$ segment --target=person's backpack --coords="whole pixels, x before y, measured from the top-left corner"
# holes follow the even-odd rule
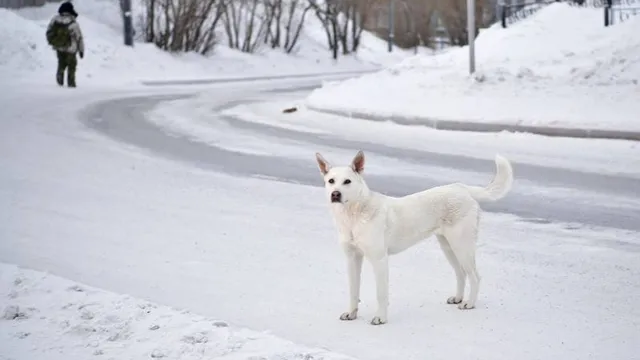
[[[73,22],[67,23],[54,22],[51,27],[51,28],[47,30],[46,35],[48,43],[53,47],[57,49],[62,49],[67,47],[71,45],[72,41],[71,34],[69,27]]]

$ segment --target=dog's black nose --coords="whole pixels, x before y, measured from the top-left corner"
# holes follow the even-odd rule
[[[341,202],[341,193],[338,191],[333,191],[331,194],[331,202],[337,202],[337,203]]]

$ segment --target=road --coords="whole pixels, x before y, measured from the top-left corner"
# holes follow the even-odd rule
[[[640,186],[640,180],[626,177],[580,172],[566,169],[527,164],[514,163],[518,184],[508,198],[497,203],[484,205],[486,211],[518,215],[523,221],[546,222],[562,222],[615,228],[635,231],[640,230],[640,207],[636,204],[602,200],[620,198],[636,200]],[[169,95],[134,97],[104,101],[85,110],[82,117],[84,123],[97,131],[120,141],[147,149],[167,157],[195,164],[204,168],[240,176],[260,176],[309,185],[320,186],[314,162],[276,157],[235,152],[213,145],[192,141],[184,136],[169,135],[166,131],[145,118],[145,113],[161,102],[190,97],[181,93],[175,96]],[[221,115],[212,110],[211,119],[244,133],[274,141],[291,140],[305,144],[309,150],[318,145],[352,150],[361,149],[373,156],[378,154],[417,166],[424,164],[481,173],[489,179],[494,169],[492,159],[483,160],[456,155],[450,155],[388,146],[377,143],[347,140],[326,134],[318,135],[246,121],[241,118]],[[425,170],[423,176],[377,174],[369,176],[368,180],[372,188],[388,194],[398,196],[442,184],[441,178],[435,179]],[[314,85],[295,85],[266,91],[274,93],[274,97],[284,91],[295,92],[304,97],[304,92],[312,89]],[[565,189],[562,197],[541,196],[534,188]],[[240,98],[227,100],[216,106],[218,110],[252,101]],[[458,180],[451,177],[451,182]]]

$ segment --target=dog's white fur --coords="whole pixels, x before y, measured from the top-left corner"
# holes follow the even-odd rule
[[[495,155],[496,173],[492,181],[485,188],[457,183],[440,186],[399,198],[387,196],[370,190],[362,176],[365,160],[363,152],[359,151],[350,166],[332,167],[321,154],[316,153],[316,160],[323,176],[332,214],[339,234],[339,242],[347,257],[349,288],[349,309],[339,317],[343,320],[352,320],[357,317],[360,292],[361,270],[364,257],[371,263],[375,277],[378,309],[370,324],[377,325],[387,323],[388,295],[388,256],[404,251],[434,234],[456,274],[457,284],[456,295],[447,299],[447,304],[458,304],[459,309],[473,309],[478,296],[480,277],[476,269],[475,257],[480,209],[478,201],[495,201],[505,196],[511,188],[513,180],[513,172],[509,161],[500,155]],[[467,300],[463,301],[466,279],[470,281],[470,291]],[[339,202],[332,202],[332,195],[335,191],[341,194]]]

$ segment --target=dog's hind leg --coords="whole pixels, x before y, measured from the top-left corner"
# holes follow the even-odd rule
[[[456,277],[457,285],[456,295],[448,298],[447,301],[448,304],[457,304],[461,303],[463,299],[466,282],[466,276],[464,271],[457,259],[447,239],[442,235],[436,235],[441,248],[450,264],[453,268],[455,272]]]
[[[461,265],[466,274],[469,279],[470,287],[469,296],[467,300],[460,303],[458,306],[459,309],[471,309],[475,308],[475,304],[478,297],[480,280],[480,276],[476,268],[475,258],[475,254],[469,251],[465,251],[459,257]]]
[[[445,236],[462,269],[469,280],[470,286],[469,296],[467,300],[461,302],[458,306],[459,309],[473,309],[477,300],[479,291],[480,276],[476,268],[475,254],[476,250],[477,230],[477,216],[468,216],[453,226],[446,229]]]

